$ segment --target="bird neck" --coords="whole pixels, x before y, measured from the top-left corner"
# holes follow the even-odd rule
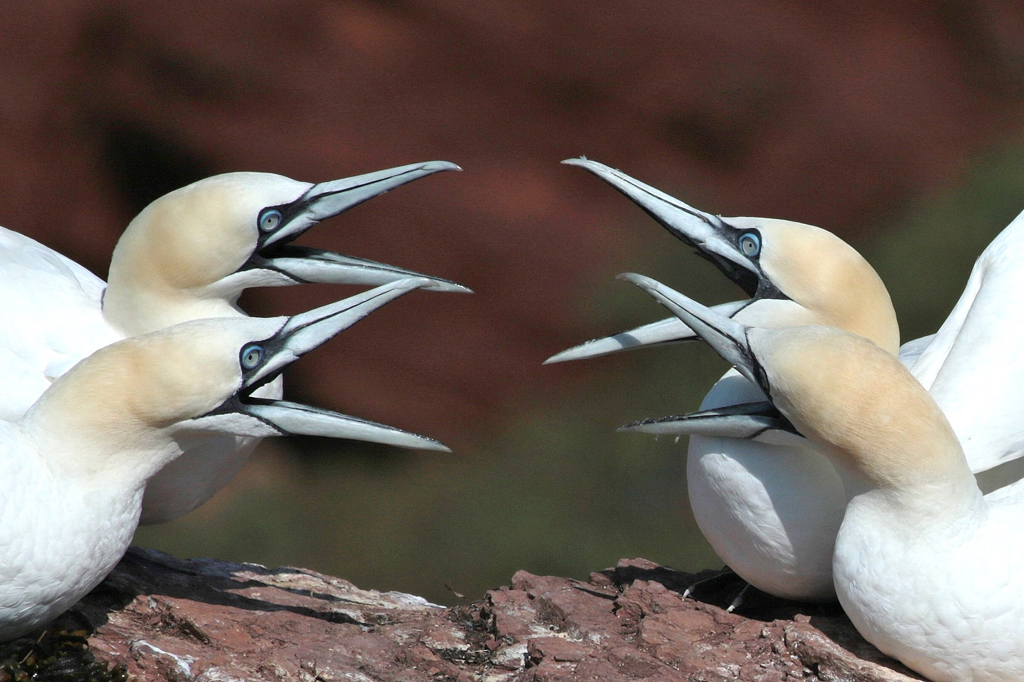
[[[166,430],[149,428],[109,405],[95,405],[72,412],[62,409],[51,409],[51,405],[38,403],[26,415],[22,423],[30,441],[36,444],[41,458],[48,467],[62,476],[87,484],[101,483],[106,488],[114,487],[126,494],[144,487],[146,481],[181,453],[180,448]]]
[[[914,524],[944,523],[970,517],[984,503],[982,494],[965,461],[961,450],[952,448],[946,452],[909,453],[905,451],[888,456],[875,450],[870,462],[860,461],[848,452],[826,452],[840,473],[849,503],[884,511],[892,516]],[[915,461],[915,467],[906,467],[901,464],[909,459]]]
[[[215,347],[216,337],[204,322],[195,322],[151,334],[129,338],[99,349],[56,380],[24,416],[21,423],[33,442],[41,444],[40,456],[69,475],[118,479],[126,486],[140,485],[180,453],[171,434],[178,423],[211,411],[237,388],[236,360]]]
[[[750,339],[759,347],[774,404],[806,438],[818,444],[846,478],[851,495],[878,489],[912,507],[927,509],[955,499],[970,502],[978,495],[977,486],[956,434],[936,402],[896,358],[861,337],[827,327],[804,327],[772,330],[751,330]]]
[[[103,298],[102,312],[105,320],[113,327],[126,336],[140,335],[192,320],[209,318],[236,317],[243,314],[232,302],[216,296],[210,296],[202,289],[179,289],[158,283],[124,279],[115,275],[113,270]]]

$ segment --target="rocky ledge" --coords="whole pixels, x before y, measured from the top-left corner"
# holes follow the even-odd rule
[[[361,590],[344,580],[301,569],[241,565],[205,559],[180,560],[159,552],[132,548],[110,576],[62,620],[67,631],[86,632],[93,657],[122,667],[120,673],[142,681],[313,680],[519,682],[547,680],[658,681],[742,680],[772,682],[795,679],[891,682],[920,679],[861,640],[839,609],[807,606],[767,599],[749,599],[738,615],[709,602],[681,598],[681,591],[697,577],[641,560],[623,560],[614,568],[591,574],[587,581],[517,572],[510,585],[489,591],[483,600],[446,609],[411,595]]]

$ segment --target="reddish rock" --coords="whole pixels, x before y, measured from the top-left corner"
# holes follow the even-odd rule
[[[756,616],[727,612],[715,605],[682,598],[678,586],[691,584],[695,577],[640,560],[626,560],[586,581],[517,572],[511,586],[493,590],[481,601],[449,609],[411,595],[361,590],[344,580],[293,567],[273,569],[208,560],[180,560],[155,551],[132,548],[109,578],[64,618],[72,622],[87,621],[93,631],[88,641],[98,659],[126,665],[129,674],[141,681],[328,680],[541,682],[600,679],[604,682],[737,680],[768,682],[796,679],[859,682],[907,682],[917,677],[864,642],[837,608],[811,607],[776,601],[756,605]]]

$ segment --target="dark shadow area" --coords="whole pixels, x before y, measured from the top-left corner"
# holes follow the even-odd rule
[[[750,586],[741,578],[730,570],[705,570],[695,574],[678,571],[662,566],[651,568],[628,565],[600,572],[620,588],[638,580],[657,582],[682,596],[688,589],[692,589],[689,598],[725,609],[732,603],[743,589],[747,587],[741,605],[735,609],[735,613],[753,619],[765,622],[781,619],[792,620],[798,615],[834,617],[842,615],[842,610],[838,603],[805,603],[778,598]]]
[[[157,198],[174,190],[216,173],[212,163],[191,152],[168,137],[143,124],[125,120],[106,120],[99,124],[102,146],[102,158],[107,174],[132,214],[136,214]]]
[[[346,623],[370,628],[387,622],[363,622],[348,614],[331,611],[320,611],[305,606],[279,604],[238,594],[239,590],[255,587],[292,593],[303,597],[335,602],[346,602],[342,597],[302,590],[293,590],[254,580],[241,581],[233,578],[231,572],[213,570],[198,572],[190,569],[190,563],[153,550],[131,547],[111,574],[65,616],[86,621],[91,632],[108,623],[110,613],[122,610],[140,595],[159,595],[208,604],[261,612],[283,611],[332,623]],[[168,624],[186,636],[209,644],[208,637],[189,620],[171,618]],[[270,569],[255,565],[245,565],[246,570],[266,576],[297,572],[287,568]],[[197,560],[208,566],[221,563],[211,560]]]
[[[89,649],[81,619],[72,614],[66,614],[43,632],[0,645],[0,680],[31,680],[41,682],[128,682],[129,678],[124,664],[113,666],[97,661]]]
[[[979,488],[985,494],[1013,485],[1024,479],[1024,458],[1016,458],[1002,463],[986,471],[977,473],[976,477]]]

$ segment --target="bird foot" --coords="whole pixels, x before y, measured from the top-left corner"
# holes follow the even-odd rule
[[[713,603],[721,603],[727,600],[730,595],[735,595],[728,602],[727,611],[731,612],[741,606],[751,586],[726,566],[722,571],[710,577],[694,582],[685,589],[682,594],[683,598],[692,598]]]
[[[726,611],[730,613],[743,604],[744,598],[748,591],[751,587],[749,583],[746,583],[727,608]]]

